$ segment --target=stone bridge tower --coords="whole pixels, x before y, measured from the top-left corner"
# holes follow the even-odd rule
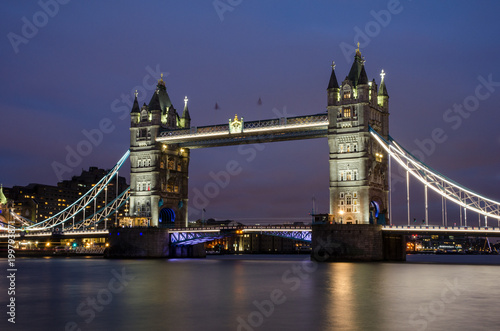
[[[137,93],[132,107],[130,132],[131,192],[129,214],[135,226],[146,225],[165,227],[187,227],[189,150],[173,145],[169,145],[156,142],[156,138],[163,130],[172,130],[190,127],[190,118],[186,96],[183,116],[179,116],[170,99],[162,77],[158,82],[157,88],[148,105],[144,104],[140,109],[137,99]]]
[[[377,90],[376,80],[368,81],[365,69],[365,61],[360,52],[359,44],[349,73],[339,86],[335,72],[335,64],[332,64],[332,72],[327,90],[328,98],[328,109],[329,122],[328,135],[330,171],[330,212],[333,216],[336,223],[369,224],[388,224],[388,159],[385,152],[370,135],[369,128],[373,128],[386,139],[389,133],[389,122],[388,95],[384,80],[384,73],[382,69],[380,85]]]

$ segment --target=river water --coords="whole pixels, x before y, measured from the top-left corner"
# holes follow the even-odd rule
[[[210,256],[205,259],[141,260],[109,260],[98,258],[59,258],[17,259],[17,270],[15,283],[16,325],[7,322],[7,277],[0,278],[0,298],[3,309],[0,330],[246,330],[500,330],[500,256],[459,256],[409,255],[407,263],[336,263],[320,264],[312,262],[304,255],[242,255],[238,256]],[[2,259],[3,273],[7,274],[7,261]]]

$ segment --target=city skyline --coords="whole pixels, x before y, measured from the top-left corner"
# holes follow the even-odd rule
[[[492,2],[469,3],[465,2],[423,3],[385,1],[376,3],[366,2],[355,5],[322,3],[311,8],[306,4],[252,3],[242,2],[236,6],[217,8],[210,2],[193,5],[154,2],[159,9],[153,12],[149,6],[69,3],[47,10],[36,4],[26,5],[10,4],[1,25],[3,34],[1,105],[3,118],[1,182],[4,186],[23,185],[33,182],[54,185],[60,179],[68,179],[90,166],[110,169],[129,146],[129,116],[134,90],[138,90],[140,102],[148,103],[162,72],[172,103],[181,112],[187,95],[193,126],[225,123],[236,114],[250,120],[326,112],[326,94],[331,62],[335,61],[338,81],[347,76],[357,41],[365,58],[368,78],[379,83],[381,70],[385,70],[389,101],[391,135],[431,166],[456,181],[492,199],[499,200],[500,133],[495,109],[500,97],[500,71],[493,60],[500,51],[495,33],[499,28],[494,15],[499,5]],[[309,140],[245,146],[247,154],[235,147],[192,150],[190,169],[190,198],[230,161],[237,160],[243,169],[207,206],[207,217],[239,219],[252,218],[306,218],[314,196],[320,212],[328,212],[328,148],[326,139]],[[22,27],[45,17],[38,12],[46,13],[46,25],[41,20],[30,38]],[[404,184],[396,179],[393,194],[405,193]],[[88,155],[67,156],[90,145]]]

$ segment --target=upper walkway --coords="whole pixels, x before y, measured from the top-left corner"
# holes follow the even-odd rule
[[[167,130],[160,133],[156,141],[168,144],[175,144],[181,147],[192,148],[190,149],[232,145],[243,143],[265,142],[326,137],[328,130],[329,121],[327,113],[294,117],[286,117],[264,120],[245,122],[236,118],[227,124],[223,124],[199,127],[192,127],[188,129]]]

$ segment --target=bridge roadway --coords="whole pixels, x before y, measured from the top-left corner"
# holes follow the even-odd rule
[[[175,245],[191,245],[223,238],[232,235],[257,233],[288,238],[301,241],[311,242],[311,226],[289,226],[285,225],[275,226],[269,225],[267,226],[234,226],[183,228],[176,228],[168,229],[171,236],[171,243]],[[449,226],[429,225],[384,225],[381,230],[388,233],[396,233],[408,235],[418,234],[421,235],[458,235],[471,236],[500,237],[500,227]],[[54,237],[61,239],[90,238],[103,238],[109,235],[109,230],[74,230],[65,232],[53,231],[31,231],[24,233],[16,232],[15,239],[28,239],[33,240]],[[8,232],[1,232],[0,239],[8,239]]]
[[[198,243],[210,241],[237,234],[250,233],[262,233],[304,241],[311,242],[311,226],[239,226],[223,227],[174,228],[168,229],[171,236],[171,243],[177,245],[192,245]],[[24,233],[19,231],[14,234],[16,239],[28,239],[33,240],[54,237],[61,239],[88,238],[100,238],[107,237],[109,233],[108,229],[102,230],[88,230],[54,231],[31,231]],[[6,231],[0,234],[0,239],[7,239],[9,235]]]
[[[35,231],[21,232],[19,231],[14,234],[15,239],[25,239],[34,240],[46,238],[51,237],[56,237],[59,239],[65,239],[88,238],[101,238],[109,236],[109,232],[106,228],[102,230],[74,230],[61,232],[57,231]],[[0,239],[8,238],[9,234],[5,231],[5,232],[0,233]]]
[[[222,227],[210,227],[188,228],[180,228],[170,229],[169,232],[171,235],[171,243],[179,246],[196,244],[210,241],[237,234],[247,234],[256,233],[282,237],[300,241],[311,242],[311,226],[283,226],[244,226]]]
[[[392,233],[396,233],[410,235],[414,234],[423,235],[455,235],[495,237],[500,237],[500,227],[485,227],[463,226],[456,226],[424,225],[420,226],[414,225],[410,226],[404,225],[384,225],[382,229],[385,232]]]

